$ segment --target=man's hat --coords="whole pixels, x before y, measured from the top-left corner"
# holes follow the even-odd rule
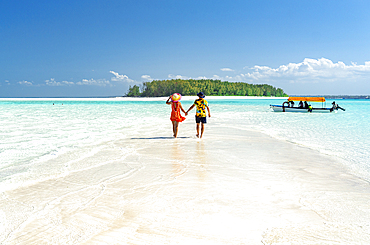
[[[197,95],[198,97],[202,98],[206,97],[205,96],[203,92],[199,92]]]

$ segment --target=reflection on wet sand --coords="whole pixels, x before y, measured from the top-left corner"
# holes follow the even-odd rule
[[[179,142],[174,142],[172,145],[171,157],[173,164],[172,163],[174,175],[175,178],[185,173],[186,169],[186,167],[184,164],[184,154]]]
[[[205,149],[205,144],[203,140],[196,142],[196,158],[199,161],[197,173],[200,181],[205,181],[205,180],[207,176],[207,169],[209,164],[208,159],[207,152]]]
[[[182,175],[188,171],[192,172],[192,171],[196,172],[197,176],[200,181],[205,181],[207,177],[207,174],[209,162],[209,158],[208,154],[206,150],[206,143],[201,140],[194,143],[191,148],[191,151],[186,151],[184,143],[175,142],[172,144],[171,149],[170,155],[172,163],[172,170],[175,178]]]

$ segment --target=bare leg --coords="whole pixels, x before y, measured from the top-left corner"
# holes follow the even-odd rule
[[[200,138],[202,138],[204,130],[204,125],[202,122],[201,127],[201,133]]]
[[[175,121],[172,121],[173,129],[173,135],[175,138]]]
[[[199,126],[200,126],[198,122],[196,125],[196,130],[197,132],[196,137],[200,138],[199,137]]]
[[[172,121],[173,125],[173,131],[174,135],[172,135],[176,138],[177,138],[178,130],[178,128],[179,122],[175,121]]]

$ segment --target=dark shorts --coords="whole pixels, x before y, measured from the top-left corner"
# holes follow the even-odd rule
[[[206,117],[199,117],[195,116],[196,122],[197,123],[205,123],[203,124],[208,123],[206,121]]]

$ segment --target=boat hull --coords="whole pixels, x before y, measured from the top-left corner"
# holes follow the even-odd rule
[[[270,105],[270,108],[272,108],[274,112],[288,112],[305,113],[328,113],[332,112],[331,108],[312,108],[312,111],[309,110],[309,109],[294,107],[288,107],[284,106],[284,107],[280,105]]]

